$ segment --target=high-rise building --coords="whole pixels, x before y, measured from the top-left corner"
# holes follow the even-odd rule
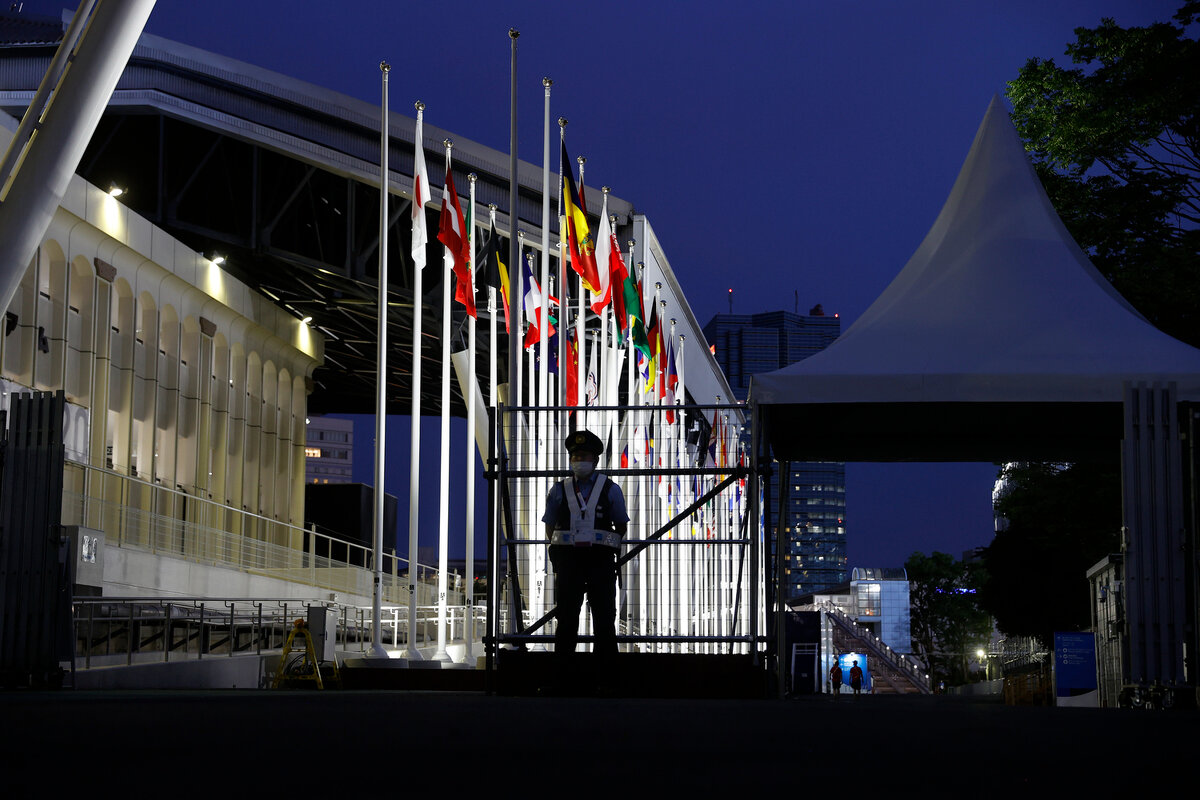
[[[789,599],[845,583],[847,579],[847,562],[845,538],[845,464],[840,462],[792,463],[788,477],[790,484],[788,507],[785,511],[784,529],[788,538],[784,557]],[[752,375],[780,369],[823,350],[840,335],[840,318],[826,315],[818,304],[806,315],[780,311],[748,315],[718,314],[705,327],[703,332],[726,376],[738,401],[746,401]],[[778,520],[781,470],[773,476],[768,510],[773,523]]]
[[[325,416],[311,415],[308,419],[305,451],[306,459],[306,483],[350,483],[353,479],[353,421]]]

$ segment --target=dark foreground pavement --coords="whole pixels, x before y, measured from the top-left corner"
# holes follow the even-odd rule
[[[220,797],[269,796],[356,797],[368,792],[442,791],[448,796],[599,796],[610,791],[633,797],[662,792],[695,794],[785,792],[789,798],[849,790],[879,797],[1038,797],[1060,791],[1096,797],[1134,796],[1166,787],[1195,797],[1200,766],[1200,713],[1014,707],[964,698],[875,696],[786,700],[683,700],[501,697],[467,693],[334,691],[106,692],[0,692],[0,759],[6,778],[0,798],[77,796]]]

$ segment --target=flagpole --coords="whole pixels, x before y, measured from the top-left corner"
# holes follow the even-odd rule
[[[549,396],[549,330],[548,326],[549,310],[550,247],[551,149],[551,128],[550,105],[552,78],[542,77],[544,92],[543,115],[543,178],[541,220],[541,274],[542,299],[540,312],[543,328],[540,332],[539,352],[537,405],[544,407],[555,405]],[[549,411],[538,411],[537,416],[538,447],[537,468],[545,471],[550,457],[550,441],[553,424]],[[534,615],[539,619],[543,611],[543,603],[549,577],[545,562],[547,554],[544,547],[533,547],[533,568],[538,577]],[[540,478],[535,482],[537,498],[545,498],[548,492],[547,478]],[[540,642],[530,649],[542,651],[546,649]]]
[[[449,422],[450,400],[450,362],[451,300],[454,258],[448,246],[443,246],[442,325],[442,341],[440,439],[438,556],[438,603],[437,648],[433,657],[435,661],[450,661],[447,651],[447,624],[449,495],[449,460],[450,438]],[[453,144],[449,138],[444,139],[446,172],[450,176]],[[443,201],[447,203],[451,200],[447,198]]]
[[[472,644],[474,629],[473,609],[475,493],[476,407],[476,317],[468,313],[468,362],[470,366],[466,396],[466,409],[467,421],[465,477],[466,482],[465,541],[466,556],[464,567],[464,621],[463,628],[465,649],[463,663],[473,667],[474,657]],[[468,290],[474,305],[475,285],[475,269],[477,264],[476,231],[476,190],[477,174],[473,172],[468,175],[470,186],[470,220],[467,233],[469,237],[469,265],[466,275],[471,284]]]
[[[490,279],[488,283],[489,325],[489,397],[488,402],[494,423],[498,425],[502,422],[494,417],[498,402],[497,372],[498,362],[498,306],[503,305],[503,300],[497,301],[497,290]],[[490,238],[497,235],[495,227],[497,204],[491,203],[489,207],[490,232],[489,243],[489,253],[490,257],[488,268],[499,274],[499,264],[491,261],[498,262],[500,258],[498,244]],[[494,470],[495,459],[498,454],[495,450],[495,442],[489,428],[488,448],[484,456],[485,470]],[[488,502],[491,507],[491,517],[488,522],[489,532],[497,530],[499,516],[499,503]],[[488,586],[488,598],[491,598],[491,572],[485,576]],[[484,633],[490,632],[490,620],[485,620]],[[489,540],[488,551],[488,561],[492,560],[491,542]],[[473,585],[469,590],[473,593]]]
[[[559,252],[559,293],[558,297],[559,313],[559,327],[564,330],[564,334],[559,336],[558,345],[557,361],[559,368],[557,377],[559,405],[565,406],[567,402],[565,373],[566,355],[566,340],[565,331],[567,327],[566,313],[568,306],[568,277],[567,264],[569,253],[567,246],[568,229],[564,214],[564,203],[563,196],[564,184],[563,175],[568,166],[563,164],[560,156],[558,184]],[[565,150],[565,130],[568,120],[564,117],[559,117],[557,121],[560,128],[560,144]],[[561,413],[560,432],[565,433],[569,428],[568,420],[569,414],[565,411]]]
[[[497,318],[499,311],[498,306],[502,304],[497,302],[497,290],[489,281],[488,292],[488,305],[490,317],[489,378],[489,406],[494,409],[497,405],[497,356],[498,322]],[[494,233],[497,206],[494,202],[489,205],[490,228]],[[488,249],[497,260],[500,252],[495,246]],[[488,269],[498,271],[498,265],[489,263]],[[495,456],[494,452],[488,456]]]
[[[514,323],[510,339],[516,340],[517,356],[515,362],[515,380],[510,380],[509,406],[518,407],[529,405],[525,395],[524,330],[530,324],[524,321],[524,294],[516,296],[522,311],[517,314],[512,307],[514,297],[510,295],[510,310]],[[524,469],[529,467],[527,460],[527,412],[519,411],[512,414],[510,421],[514,431],[514,444],[509,454],[510,469]],[[524,530],[528,527],[525,515],[531,513],[528,507],[530,499],[523,496],[522,492],[512,491],[513,502],[512,517],[516,529]],[[513,268],[520,286],[524,286],[525,231],[518,230],[515,239],[517,243],[517,260]],[[528,587],[529,583],[530,560],[528,550],[522,550],[512,559]],[[515,620],[511,623],[513,631],[523,629],[525,623],[521,620]],[[509,532],[509,538],[520,538],[516,530]],[[510,288],[514,278],[510,274]]]
[[[653,381],[650,402],[655,421],[654,455],[655,463],[660,470],[667,465],[664,458],[668,449],[669,438],[666,434],[666,419],[662,409],[661,384],[663,379],[662,366],[665,354],[659,351],[651,366]],[[673,546],[662,549],[658,563],[659,573],[661,618],[667,632],[672,632],[674,618],[671,588],[671,565]],[[667,511],[665,493],[662,489],[665,476],[660,474],[658,479],[660,491],[655,492],[657,513],[656,525],[664,525]],[[655,282],[654,304],[657,310],[660,306],[661,282]],[[665,302],[658,315],[659,337],[664,323]],[[675,652],[675,644],[667,644],[666,651]],[[650,351],[656,350],[653,343]]]
[[[611,274],[608,281],[609,290],[609,302],[601,305],[599,313],[600,341],[600,362],[597,377],[597,405],[604,406],[608,405],[607,369],[609,360],[608,343],[608,310],[611,303]],[[609,258],[608,254],[611,249],[611,229],[607,227],[608,217],[607,213],[609,188],[605,185],[602,189],[602,204],[600,216],[600,225],[597,233],[595,250],[598,275],[602,269],[609,274]],[[599,436],[606,443],[611,440],[610,428],[611,412],[605,411],[596,414],[600,429]],[[593,310],[597,302],[604,302],[603,294],[598,300],[593,292]],[[612,454],[610,450],[608,462],[611,463]],[[603,288],[603,280],[597,288]]]
[[[409,540],[409,572],[408,643],[405,656],[411,661],[423,660],[413,634],[417,628],[419,533],[420,446],[421,422],[421,372],[423,305],[423,272],[426,262],[427,231],[424,205],[429,196],[428,177],[425,166],[423,142],[423,112],[426,105],[418,100],[414,106],[417,112],[414,142],[414,185],[412,207],[412,251],[414,270],[412,302],[413,314],[413,344],[412,349],[410,425]]]
[[[673,606],[676,610],[676,627],[680,633],[687,634],[688,607],[685,590],[685,552],[679,547],[673,547],[671,551],[671,574],[673,578],[673,592],[675,599]],[[678,419],[676,415],[675,422],[664,425],[667,442],[667,455],[669,467],[679,467],[676,429]],[[672,351],[671,342],[675,335],[675,319],[670,319],[671,331],[664,356],[665,362],[663,377],[667,389],[670,390]],[[668,476],[667,511],[668,518],[673,516],[677,498],[675,490],[676,475]],[[685,652],[688,648],[687,643],[681,643],[678,651]],[[683,538],[683,528],[677,528],[676,538]],[[670,397],[663,397],[664,404],[674,399]],[[662,304],[663,314],[667,313],[665,300]],[[666,423],[666,412],[664,412],[664,423]]]
[[[586,406],[586,398],[582,397],[586,392],[586,383],[585,365],[583,356],[584,344],[586,337],[586,309],[584,285],[582,273],[577,272],[578,280],[578,294],[576,327],[579,346],[579,358],[576,365],[577,405]],[[583,181],[585,157],[579,154],[576,159],[579,164],[580,184],[580,203],[583,204]],[[584,420],[580,418],[578,422],[581,427],[586,427]],[[583,265],[576,265],[581,270]],[[581,418],[584,412],[580,412]]]
[[[510,284],[510,326],[508,356],[509,406],[518,405],[520,401],[519,388],[521,326],[521,315],[512,307],[514,303],[521,303],[524,295],[523,271],[520,267],[518,238],[515,234],[519,228],[518,197],[517,73],[517,40],[520,34],[515,28],[510,28],[511,57],[510,76],[510,101],[509,222],[510,237],[509,248]],[[508,421],[508,447],[509,469],[516,468],[517,462],[510,461],[518,454],[519,438],[517,419],[511,417]],[[509,624],[512,631],[523,628],[523,622],[513,617]],[[509,538],[515,538],[515,531],[510,530],[505,532]],[[505,420],[497,420],[502,430]],[[489,581],[498,576],[491,575]]]
[[[549,318],[550,248],[550,200],[551,196],[550,177],[551,129],[550,102],[552,79],[544,77],[542,81],[544,88],[543,182],[541,227],[542,242],[541,285],[543,290],[540,313],[543,326]],[[549,396],[548,326],[546,327],[539,343],[538,403],[545,406],[554,405]],[[543,422],[538,426],[543,439],[539,454],[538,469],[545,469],[547,448],[545,440],[549,426],[544,414],[539,414]]]
[[[386,61],[380,61],[382,84],[381,119],[381,159],[380,230],[378,293],[377,352],[376,445],[374,508],[372,620],[372,656],[388,657],[382,642],[382,558],[384,515],[384,491],[386,443],[387,325],[388,263],[387,237],[389,176],[388,81],[390,66]]]

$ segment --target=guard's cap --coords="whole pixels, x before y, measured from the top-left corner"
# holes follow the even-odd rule
[[[585,430],[578,430],[567,437],[564,444],[568,453],[573,453],[577,450],[582,450],[594,454],[598,456],[602,454],[604,449],[601,439],[592,432]]]

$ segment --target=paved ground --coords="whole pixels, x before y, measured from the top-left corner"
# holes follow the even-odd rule
[[[634,797],[665,791],[710,796],[734,790],[739,797],[770,789],[795,797],[852,790],[880,797],[1039,797],[1056,790],[1097,797],[1139,796],[1148,789],[1169,788],[1194,797],[1200,754],[1200,713],[1012,707],[955,697],[812,697],[795,700],[683,700],[496,697],[471,692],[108,692],[0,693],[0,761],[11,778],[0,798],[57,797],[70,790],[128,797],[240,797],[278,791],[284,796],[360,796],[369,791],[441,790],[447,796],[528,796],[531,791],[558,793],[561,778],[574,788],[560,796],[596,797],[606,788]]]

